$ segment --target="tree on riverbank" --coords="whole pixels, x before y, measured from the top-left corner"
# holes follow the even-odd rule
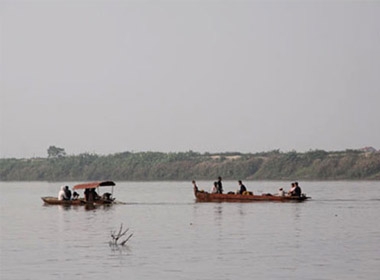
[[[64,157],[66,154],[65,150],[62,148],[61,148],[54,146],[49,146],[49,147],[47,151],[48,155],[48,158],[57,158]]]
[[[133,153],[127,152],[104,156],[86,153],[78,155],[42,158],[20,159],[0,159],[0,180],[5,181],[86,181],[108,179],[124,181],[183,180],[212,180],[220,176],[227,180],[314,180],[380,180],[380,152],[372,152],[357,150],[352,150],[329,152],[318,150],[311,151],[304,153],[298,153],[294,151],[284,153],[277,150],[253,154],[234,153],[204,154],[191,151],[176,153],[144,152]]]

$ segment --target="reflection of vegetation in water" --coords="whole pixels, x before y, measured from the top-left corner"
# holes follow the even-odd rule
[[[0,179],[4,181],[80,181],[101,180],[107,178],[114,180],[138,181],[157,180],[190,180],[194,178],[198,180],[211,180],[221,176],[225,179],[260,180],[266,179],[271,180],[299,180],[312,179],[324,180],[347,179],[380,179],[380,152],[366,152],[358,150],[349,150],[338,152],[328,152],[320,150],[311,151],[304,153],[298,153],[294,151],[285,153],[278,150],[254,154],[232,153],[225,153],[215,154],[207,153],[201,154],[192,151],[177,153],[143,152],[135,153],[127,152],[104,156],[86,153],[74,156],[68,156],[63,152],[57,157],[22,159],[0,159]]]

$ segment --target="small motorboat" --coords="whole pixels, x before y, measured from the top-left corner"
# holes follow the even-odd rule
[[[79,184],[74,186],[72,190],[79,190],[81,189],[85,191],[85,198],[76,198],[68,200],[58,200],[58,198],[49,196],[40,198],[44,201],[44,203],[52,205],[63,205],[67,206],[74,205],[109,205],[114,203],[115,199],[113,196],[113,189],[116,184],[112,181],[98,181],[94,182]],[[99,196],[95,190],[101,187],[105,187],[107,186],[112,187],[111,192],[106,192]]]

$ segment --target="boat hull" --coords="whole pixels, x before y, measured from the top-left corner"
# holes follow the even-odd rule
[[[197,202],[301,202],[311,198],[306,196],[297,197],[291,196],[279,196],[268,194],[258,195],[246,194],[248,195],[234,194],[213,194],[203,191],[199,191],[195,189],[194,192]]]
[[[89,204],[98,205],[108,205],[113,203],[113,200],[105,200],[103,199],[97,200],[93,202],[87,202],[83,199],[69,200],[58,200],[58,198],[54,197],[41,197],[45,204],[54,205],[66,205],[64,206],[76,205],[80,206],[80,205],[84,206]]]

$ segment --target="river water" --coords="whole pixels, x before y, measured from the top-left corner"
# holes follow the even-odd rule
[[[339,182],[300,182],[303,191],[313,199],[302,203],[259,202],[253,203],[195,203],[191,182],[117,182],[114,195],[122,204],[98,208],[47,206],[42,203],[41,196],[57,196],[61,183],[33,182],[0,183],[1,264],[0,280],[81,279],[161,279],[165,280],[194,279],[346,279],[380,279],[380,182]],[[248,189],[257,194],[264,192],[275,192],[280,187],[289,188],[289,182],[252,181],[244,182]],[[121,224],[133,234],[126,246],[109,246],[111,231],[118,230]],[[224,182],[224,190],[237,190],[237,182]],[[210,189],[212,182],[198,182],[199,188]]]

